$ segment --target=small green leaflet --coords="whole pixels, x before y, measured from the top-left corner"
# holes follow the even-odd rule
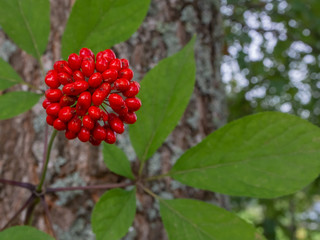
[[[32,227],[26,226],[14,226],[16,227],[12,227],[0,232],[0,239],[3,240],[55,240],[52,237]]]
[[[0,59],[0,90],[4,90],[18,83],[22,83],[23,82],[19,75],[16,72],[8,63],[1,58]]]

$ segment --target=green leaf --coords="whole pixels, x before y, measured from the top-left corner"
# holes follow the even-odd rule
[[[26,226],[16,226],[7,229],[1,232],[0,233],[0,239],[3,240],[50,240],[55,240],[52,237],[32,227]]]
[[[39,59],[42,54],[45,50],[47,45],[50,29],[50,9],[49,0],[2,0],[0,3],[0,25],[13,41],[20,47],[28,53]]]
[[[18,83],[19,83],[23,82],[19,75],[15,72],[15,71],[7,62],[0,58],[0,90],[4,90]]]
[[[253,240],[255,231],[254,227],[243,220],[234,214],[216,206],[200,201],[188,199],[184,199],[164,200],[160,199],[160,213],[166,230],[170,240],[227,240],[234,239],[249,240]]]
[[[126,234],[134,219],[136,210],[136,206],[135,189],[130,191],[126,191],[121,189],[112,189],[106,193],[102,196],[94,207],[91,219],[93,231],[96,235],[97,240],[117,240],[121,238]]]
[[[167,137],[173,130],[182,116],[188,103],[194,87],[195,79],[195,71],[194,48],[195,37],[181,51],[170,57],[163,60],[154,68],[148,72],[141,83],[141,90],[138,96],[141,100],[142,104],[141,110],[137,111],[138,120],[134,125],[130,126],[130,135],[131,141],[140,161],[144,162],[155,153],[156,150],[160,147]]]
[[[39,100],[39,98],[43,95],[35,94],[37,93],[25,92],[20,92],[16,91],[18,92],[11,92],[1,95],[0,96],[0,120],[7,119],[11,118],[24,112],[32,108]]]
[[[170,175],[175,179],[190,186],[236,196],[246,196],[264,198],[272,198],[293,193],[299,190],[311,182],[320,174],[320,129],[313,124],[292,115],[276,112],[266,112],[252,115],[230,123],[210,135],[199,144],[183,154],[170,171]]]
[[[126,40],[137,30],[145,17],[149,7],[150,0],[141,0],[137,1],[127,0],[77,0],[72,9],[62,40],[62,55],[65,60],[68,55],[74,52],[78,52],[83,47],[91,48],[92,51],[97,52],[109,48],[115,44]]]
[[[134,179],[133,172],[132,174],[130,163],[127,157],[123,151],[116,146],[105,143],[103,143],[103,158],[105,163],[109,169],[119,175],[124,176],[130,179]]]

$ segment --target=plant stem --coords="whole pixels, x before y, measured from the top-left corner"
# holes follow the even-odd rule
[[[104,189],[102,190],[108,189],[124,187],[133,185],[133,183],[132,182],[128,183],[122,182],[123,183],[110,184],[100,185],[84,186],[70,187],[52,188],[48,188],[46,189],[46,193],[49,193],[61,191],[67,191],[84,190],[91,190]]]
[[[139,171],[138,175],[141,176],[144,166],[144,162],[141,162],[140,164]]]
[[[25,188],[31,190],[29,191],[33,191],[35,188],[35,186],[33,184],[22,182],[11,180],[4,179],[0,179],[0,183],[6,184],[19,187]]]
[[[36,190],[39,192],[42,190],[42,187],[44,183],[46,175],[48,165],[50,157],[51,150],[52,148],[53,142],[57,134],[57,130],[54,129],[51,136],[47,150],[46,158],[43,169],[41,175],[42,173],[41,177],[39,185],[38,185]]]
[[[157,195],[147,188],[146,188],[143,186],[142,185],[143,190],[156,199],[160,200],[161,198]]]
[[[40,202],[39,197],[35,198],[35,195],[33,195],[33,200],[27,210],[27,212],[25,218],[24,224],[27,225],[31,225],[32,223],[34,212],[34,210],[37,204]]]
[[[158,180],[162,178],[170,176],[170,174],[168,173],[164,174],[159,175],[146,178],[145,181],[149,181]]]
[[[1,231],[8,227],[13,220],[26,208],[28,207],[30,203],[34,200],[34,195],[32,194],[22,206],[14,215],[5,225],[6,226],[2,227]]]
[[[47,204],[45,200],[45,198],[43,195],[41,198],[41,203],[45,211],[45,216],[46,214],[48,224],[51,232],[53,236],[56,240],[58,240],[58,239],[53,227],[51,215]]]

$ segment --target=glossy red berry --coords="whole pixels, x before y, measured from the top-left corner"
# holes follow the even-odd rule
[[[111,69],[114,69],[118,71],[121,70],[122,66],[122,64],[120,60],[121,59],[116,59],[112,60],[109,64],[109,68]]]
[[[61,131],[66,129],[67,127],[66,123],[61,120],[62,119],[56,118],[58,119],[55,119],[53,123],[53,127],[57,130]]]
[[[106,127],[106,135],[105,142],[107,142],[109,144],[114,144],[116,141],[116,133],[108,127]]]
[[[62,72],[69,73],[67,74],[72,75],[72,70],[69,65],[67,61],[61,60],[62,61],[58,61],[54,63],[54,68],[58,73]]]
[[[92,95],[92,101],[93,105],[98,106],[102,104],[106,98],[108,94],[108,92],[106,90],[102,89],[97,89],[97,91],[96,89]]]
[[[89,140],[90,143],[94,146],[99,146],[100,145],[102,141],[100,140],[98,140],[91,136]]]
[[[62,91],[59,89],[49,89],[45,91],[45,95],[47,99],[51,102],[59,102],[61,98],[63,95]]]
[[[129,112],[126,114],[121,116],[121,118],[124,122],[128,124],[132,124],[136,122],[137,121],[137,117],[135,113],[133,112]]]
[[[129,67],[129,61],[126,59],[120,59],[120,60],[122,64],[122,69],[130,68]]]
[[[51,88],[53,89],[57,88],[61,85],[58,79],[58,72],[55,70],[51,70],[46,74],[45,81],[46,85]]]
[[[68,63],[70,67],[73,71],[78,70],[80,69],[82,61],[82,58],[78,55],[79,54],[73,53],[69,55],[68,59]]]
[[[67,129],[72,132],[77,133],[80,131],[82,122],[81,121],[77,116],[76,116],[72,118],[68,123]]]
[[[90,130],[92,130],[94,127],[95,123],[92,118],[88,115],[85,115],[82,120],[82,123],[84,127]]]
[[[72,76],[75,82],[76,81],[85,81],[85,77],[81,71],[79,70],[75,71],[74,71]]]
[[[88,113],[92,120],[95,121],[99,120],[101,117],[101,112],[100,108],[99,108],[95,106],[91,106],[88,110]]]
[[[129,89],[130,83],[128,79],[122,78],[118,78],[114,83],[114,85],[115,89],[116,89],[122,92],[125,91],[127,91]]]
[[[118,71],[115,69],[108,69],[102,73],[102,77],[104,81],[105,82],[109,83],[113,83],[115,80],[116,82],[116,80],[118,76]]]
[[[133,75],[133,71],[131,69],[127,68],[125,69],[123,69],[119,71],[119,77],[124,78],[130,81],[131,79],[132,81]]]
[[[124,132],[124,125],[121,119],[114,114],[110,113],[112,114],[109,114],[109,119],[108,121],[111,128],[114,132],[121,134]]]
[[[109,101],[110,107],[114,109],[117,109],[123,107],[121,106],[125,106],[125,102],[122,97],[119,94],[113,93],[111,94],[110,94],[108,99]]]
[[[83,142],[85,142],[89,141],[90,137],[90,131],[84,127],[82,127],[79,132],[78,135],[78,139]]]
[[[138,86],[137,84],[139,83],[135,82],[130,82],[130,84],[128,90],[124,91],[123,94],[125,97],[129,97],[130,98],[136,96],[139,92],[140,85]]]
[[[42,104],[43,108],[45,109],[53,102],[51,102],[47,99],[45,99]]]
[[[52,115],[47,115],[46,120],[47,123],[51,126],[53,126],[54,120],[55,122],[56,117],[50,116]]]
[[[58,72],[58,79],[61,84],[64,85],[74,82],[74,81],[71,76],[71,75],[68,74],[64,72],[60,72],[59,74]]]
[[[65,96],[62,96],[59,102],[59,103],[61,107],[70,106],[74,104],[77,100],[77,98],[73,96],[63,95]]]
[[[98,124],[94,127],[93,132],[93,136],[96,140],[101,141],[105,139],[107,135],[107,133],[106,129]]]
[[[67,106],[62,108],[61,108],[58,115],[59,119],[63,121],[63,122],[67,122],[71,120],[74,114],[74,109],[70,108],[72,107]]]
[[[108,69],[108,62],[106,58],[102,57],[101,56],[98,60],[97,58],[96,65],[96,70],[101,73],[102,73]]]
[[[82,48],[79,53],[80,53],[80,56],[82,59],[86,57],[87,56],[89,56],[93,58],[94,60],[94,55],[92,51],[90,49],[86,48]]]
[[[46,113],[49,115],[53,116],[54,117],[58,117],[58,113],[59,113],[61,107],[60,107],[59,103],[53,103],[49,105],[48,105],[46,109]]]
[[[109,62],[110,62],[116,58],[116,56],[114,52],[110,49],[106,49],[105,51],[104,49],[102,56],[105,57],[108,61]]]
[[[77,133],[75,133],[69,130],[66,130],[65,135],[66,138],[70,140],[75,139],[77,137]]]
[[[95,64],[93,60],[90,60],[86,58],[82,61],[81,67],[82,71],[84,75],[84,76],[89,77],[94,73],[95,68]]]
[[[100,73],[98,72],[94,73],[90,76],[90,77],[88,81],[89,86],[93,88],[96,88],[100,86],[102,82],[102,77]]]
[[[129,111],[133,112],[139,110],[141,106],[141,100],[135,97],[133,98],[127,98],[125,101],[126,106],[128,107]]]

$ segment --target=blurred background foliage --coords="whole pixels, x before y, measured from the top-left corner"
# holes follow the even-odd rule
[[[281,111],[297,115],[320,126],[320,74],[319,70],[320,58],[320,0],[222,0],[221,11],[224,17],[225,39],[221,69],[223,81],[225,82],[229,109],[229,121],[236,119],[249,114],[264,111]],[[255,223],[269,240],[305,239],[320,240],[320,178],[304,190],[293,195],[273,200],[256,200],[240,198],[232,198],[234,211],[241,211],[240,215]],[[289,170],[296,166],[287,166]]]

